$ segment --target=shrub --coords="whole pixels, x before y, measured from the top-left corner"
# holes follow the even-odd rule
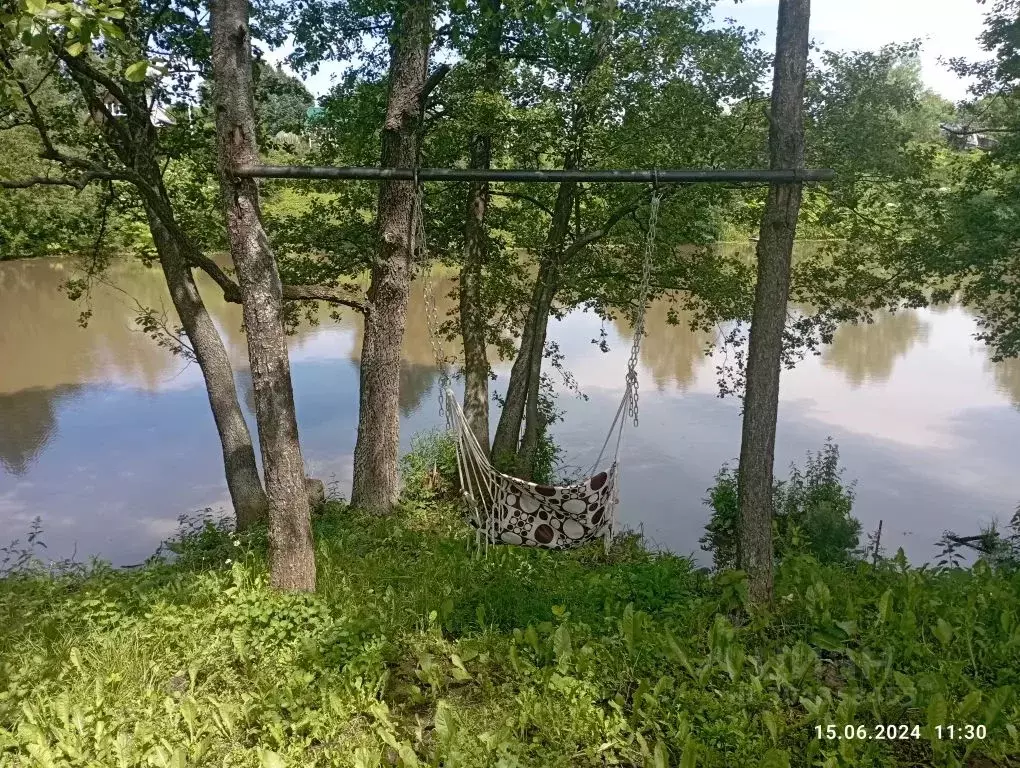
[[[828,440],[818,453],[808,453],[804,471],[792,465],[789,479],[775,483],[773,495],[775,553],[778,560],[792,552],[804,552],[827,564],[848,564],[858,546],[861,529],[860,522],[851,515],[854,497],[854,483],[844,484],[837,445]],[[738,474],[736,469],[724,466],[718,474],[705,502],[713,510],[704,535],[700,541],[704,550],[712,553],[715,567],[720,570],[737,567],[737,522],[739,514],[737,486]]]
[[[417,434],[412,438],[411,451],[401,458],[402,497],[405,502],[425,502],[449,495],[459,487],[459,482],[455,442],[447,432],[430,431]]]

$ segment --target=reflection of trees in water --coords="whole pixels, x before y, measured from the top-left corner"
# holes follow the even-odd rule
[[[185,363],[149,339],[134,322],[140,305],[164,314],[168,328],[179,324],[160,272],[132,259],[115,260],[106,272],[104,284],[95,284],[91,300],[92,315],[85,330],[77,323],[86,303],[70,301],[60,288],[67,279],[80,275],[72,260],[36,259],[3,263],[0,267],[0,332],[5,366],[0,374],[0,392],[119,379],[151,392],[176,374]],[[204,300],[221,333],[233,364],[238,371],[247,367],[247,345],[242,329],[242,307],[225,302],[221,290],[201,274],[196,277]],[[298,342],[316,330],[305,322],[293,334]],[[327,308],[319,312],[321,324],[332,324]]]
[[[399,379],[399,400],[401,414],[406,417],[418,409],[438,378],[431,338],[428,327],[422,281],[418,280],[413,284],[408,306]],[[449,319],[448,313],[455,308],[455,301],[449,295],[454,285],[454,279],[434,279],[434,289],[438,320],[440,324]],[[358,318],[354,323],[355,338],[351,353],[352,362],[359,363],[364,331],[362,322]],[[439,343],[443,354],[449,361],[460,358],[460,344],[456,339]]]
[[[73,385],[65,385],[60,387],[48,389],[42,388],[24,389],[12,394],[0,394],[0,464],[13,475],[21,475],[26,471],[56,434],[57,427],[56,412],[60,401],[75,394],[81,387]]]
[[[1016,408],[1020,409],[1020,359],[1013,358],[999,362],[988,361],[987,367],[992,373],[998,389],[1009,397]]]
[[[677,308],[669,301],[661,300],[650,304],[646,314],[646,334],[642,342],[640,356],[642,365],[650,372],[658,390],[662,391],[671,384],[682,390],[690,386],[707,358],[705,353],[707,346],[713,339],[713,334],[698,330],[693,332],[690,327],[691,313]],[[614,322],[617,331],[628,344],[633,332],[629,318],[617,317]],[[670,310],[674,312],[677,324],[669,324]]]
[[[254,414],[256,409],[254,389],[252,377],[249,370],[245,370],[235,374],[235,380],[240,400],[251,414]]]
[[[422,404],[425,397],[431,390],[438,376],[438,370],[433,366],[424,366],[416,365],[402,361],[399,379],[399,405],[402,416],[406,417],[417,411]],[[437,414],[439,407],[438,399],[435,403]]]
[[[842,326],[835,333],[832,344],[824,349],[822,359],[825,366],[842,371],[853,388],[870,381],[885,382],[890,376],[896,361],[903,356],[918,342],[926,342],[931,328],[914,310],[901,310],[894,313],[883,313],[876,316],[875,322],[868,324],[850,324]]]
[[[127,262],[111,267],[109,279],[122,288],[123,292],[101,285],[95,287],[92,302],[93,313],[85,330],[78,325],[79,315],[86,305],[70,301],[60,288],[64,281],[76,274],[61,261],[50,259],[39,259],[7,263],[0,267],[0,324],[4,364],[0,377],[0,392],[12,392],[35,387],[49,388],[119,377],[150,390],[174,373],[180,365],[134,326],[135,306],[132,297],[151,307],[169,306],[169,299],[153,272],[137,262]]]

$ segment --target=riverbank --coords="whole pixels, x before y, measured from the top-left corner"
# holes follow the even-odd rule
[[[470,548],[471,535],[440,488],[414,482],[400,512],[390,519],[366,518],[338,502],[329,502],[316,519],[319,590],[315,595],[276,594],[267,587],[263,534],[239,537],[213,525],[200,526],[169,543],[177,558],[125,573],[97,566],[53,577],[27,572],[0,582],[0,766],[86,765],[349,766],[762,766],[1013,765],[1020,756],[1020,619],[1017,608],[1020,578],[979,565],[971,570],[911,569],[902,559],[835,569],[801,556],[785,560],[778,574],[776,613],[746,617],[743,581],[733,573],[710,578],[681,557],[646,552],[637,538],[621,538],[608,556],[600,547],[565,554],[496,547],[480,558]],[[839,736],[863,726],[866,739],[818,740],[832,725]],[[904,738],[878,738],[887,725],[909,726]]]

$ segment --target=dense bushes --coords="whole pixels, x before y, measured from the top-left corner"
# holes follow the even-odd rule
[[[828,564],[848,564],[858,546],[861,529],[860,523],[851,515],[854,497],[853,484],[847,485],[842,481],[843,470],[839,465],[838,446],[828,441],[817,454],[808,453],[804,471],[792,466],[789,480],[776,482],[774,490],[774,543],[777,559],[794,552],[808,552],[820,562]],[[712,514],[701,542],[703,549],[712,553],[715,566],[719,570],[736,567],[737,558],[737,523],[738,517],[737,470],[725,466],[718,474],[706,502],[712,509]]]

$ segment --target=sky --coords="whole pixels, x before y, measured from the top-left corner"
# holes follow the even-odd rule
[[[823,49],[844,50],[874,50],[885,44],[919,39],[923,42],[922,75],[926,85],[948,99],[957,101],[966,97],[967,83],[939,63],[940,58],[964,57],[974,59],[985,58],[977,39],[982,29],[984,7],[975,0],[813,0],[812,5],[811,32],[814,42]],[[778,0],[722,0],[716,10],[717,18],[732,18],[745,27],[758,29],[765,33],[760,45],[771,50],[774,45]]]
[[[976,0],[815,0],[812,4],[812,39],[823,49],[846,50],[872,50],[888,43],[921,39],[923,43],[922,72],[926,85],[947,98],[956,101],[966,97],[967,84],[939,63],[940,58],[964,57],[975,59],[984,57],[977,40],[982,28],[983,8]],[[733,18],[740,25],[764,32],[760,45],[769,50],[773,49],[778,0],[721,0],[716,10],[717,19]],[[332,75],[340,69],[338,65],[328,64],[305,83],[316,96],[324,95],[330,88]]]

